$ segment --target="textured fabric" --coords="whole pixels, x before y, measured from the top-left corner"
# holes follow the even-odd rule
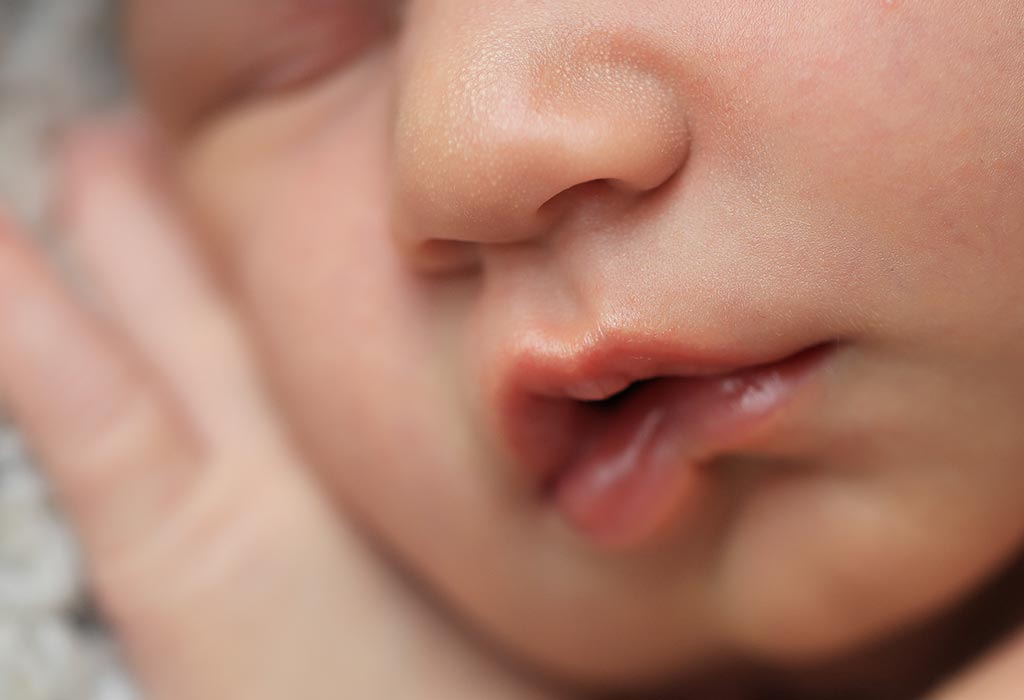
[[[15,431],[0,418],[0,700],[127,700],[134,697],[109,643],[94,618],[82,585],[81,567],[72,536],[53,509],[44,483],[32,466]],[[104,0],[0,0],[0,196],[40,233],[48,201],[48,157],[62,126],[81,111],[112,95],[118,83],[109,46],[109,4]]]

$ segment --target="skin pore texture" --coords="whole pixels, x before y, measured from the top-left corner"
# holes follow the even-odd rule
[[[1024,11],[1019,2],[783,0],[750,3],[581,0],[411,0],[403,6],[357,0],[187,1],[134,0],[129,13],[130,50],[142,96],[170,137],[169,156],[185,202],[204,232],[201,244],[252,325],[277,394],[304,449],[341,506],[475,632],[516,659],[553,677],[594,686],[641,687],[731,664],[787,670],[857,656],[957,607],[1018,557],[1024,537],[1024,285]],[[687,513],[645,545],[612,552],[582,537],[528,478],[502,429],[501,384],[526,358],[571,356],[599,343],[653,339],[672,343],[690,358],[781,357],[826,343],[833,348],[809,387],[769,428],[707,458],[710,476]]]

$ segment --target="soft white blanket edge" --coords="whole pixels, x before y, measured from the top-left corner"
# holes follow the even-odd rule
[[[14,430],[0,420],[0,697],[4,700],[129,700],[134,696],[103,633],[79,620],[87,606],[82,585],[81,566],[73,538],[52,507],[45,485],[31,464]],[[0,197],[39,230],[49,194],[49,157],[58,129],[108,90],[112,79],[111,65],[103,60],[105,35],[104,20],[109,0],[0,0]]]

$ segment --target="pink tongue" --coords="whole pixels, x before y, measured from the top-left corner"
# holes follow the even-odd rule
[[[595,418],[587,440],[556,484],[556,499],[563,513],[575,526],[598,543],[611,548],[633,547],[659,535],[695,504],[702,478],[700,462],[713,442],[722,442],[765,415],[779,397],[779,375],[775,372],[755,371],[738,375],[700,379],[661,379],[636,389],[636,394],[624,398],[624,403]]]

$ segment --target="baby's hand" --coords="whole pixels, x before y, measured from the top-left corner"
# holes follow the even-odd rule
[[[83,136],[71,156],[65,241],[95,309],[90,312],[75,302],[10,220],[0,216],[0,396],[31,441],[83,541],[96,594],[120,636],[149,698],[183,700],[363,698],[534,698],[537,694],[471,649],[388,570],[347,523],[337,518],[320,493],[265,396],[255,361],[235,314],[203,272],[161,185],[144,138],[123,125]]]

